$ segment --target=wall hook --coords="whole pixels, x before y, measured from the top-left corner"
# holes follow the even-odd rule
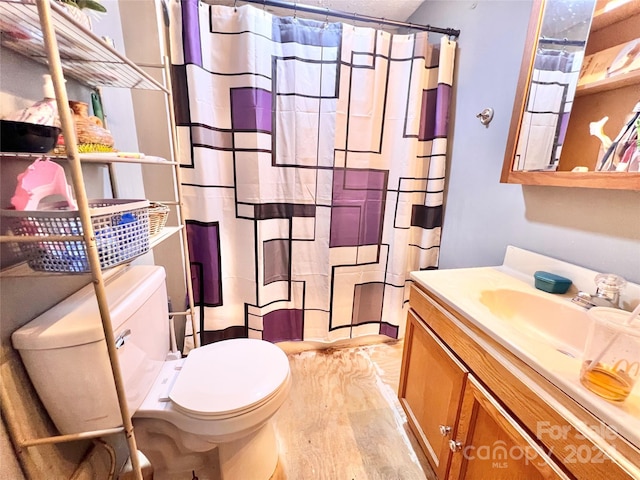
[[[492,120],[494,115],[494,110],[491,108],[485,108],[485,109],[476,115],[476,117],[480,119],[480,122],[487,127]]]

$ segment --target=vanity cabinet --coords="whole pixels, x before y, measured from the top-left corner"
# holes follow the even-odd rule
[[[459,420],[455,436],[450,442],[450,449],[453,453],[449,474],[446,478],[462,480],[484,479],[501,480],[510,480],[516,478],[535,480],[570,479],[540,448],[530,436],[490,393],[485,390],[477,379],[470,374],[467,380],[460,410]]]
[[[409,311],[406,334],[399,393],[400,401],[409,418],[409,423],[438,477],[442,479],[446,478],[452,455],[448,442],[454,435],[464,391],[468,370],[413,313]]]
[[[637,477],[622,465],[631,464],[640,467],[640,458],[635,448],[569,397],[441,299],[414,285],[411,290],[398,397],[407,415],[408,422],[439,480],[512,479],[632,479]]]
[[[408,417],[410,427],[416,436],[438,478],[445,479],[473,480],[482,478],[501,479],[525,478],[529,480],[569,478],[556,473],[549,460],[530,437],[469,372],[465,366],[421,319],[409,311],[399,392],[400,401]]]

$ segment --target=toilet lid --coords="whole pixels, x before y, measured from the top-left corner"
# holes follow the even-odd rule
[[[289,365],[287,357],[280,348],[269,342],[253,339],[233,339],[219,342],[194,349],[189,353],[169,395],[172,402],[182,409],[197,415],[214,415],[246,409],[270,396],[282,385],[289,375]]]

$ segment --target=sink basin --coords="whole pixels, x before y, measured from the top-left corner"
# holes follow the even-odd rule
[[[567,299],[555,299],[548,294],[500,288],[481,291],[479,300],[493,315],[513,328],[524,334],[533,336],[564,354],[579,358],[582,353],[591,321],[585,310],[570,304]]]

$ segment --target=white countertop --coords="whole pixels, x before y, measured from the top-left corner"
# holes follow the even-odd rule
[[[640,449],[640,384],[636,385],[630,396],[622,403],[609,402],[581,386],[579,375],[581,361],[579,352],[576,359],[558,351],[556,345],[538,335],[534,335],[521,325],[515,325],[498,317],[485,305],[487,292],[505,289],[524,294],[535,301],[539,298],[541,302],[556,302],[560,309],[576,309],[575,315],[582,315],[585,310],[569,302],[576,288],[564,295],[554,295],[535,289],[532,269],[548,271],[574,279],[582,276],[593,278],[588,270],[581,272],[572,269],[585,270],[547,257],[540,267],[535,267],[539,255],[510,246],[502,266],[411,272],[412,279],[443,302],[460,313],[470,322],[495,340],[555,385],[616,432]],[[591,428],[587,436],[606,433],[597,431],[597,426],[586,426]],[[589,325],[588,319],[585,314],[584,332],[578,333],[584,337]],[[631,293],[636,295],[638,286],[631,284]],[[602,444],[603,438],[596,438],[598,444]],[[558,318],[556,322],[562,322],[562,318]]]

